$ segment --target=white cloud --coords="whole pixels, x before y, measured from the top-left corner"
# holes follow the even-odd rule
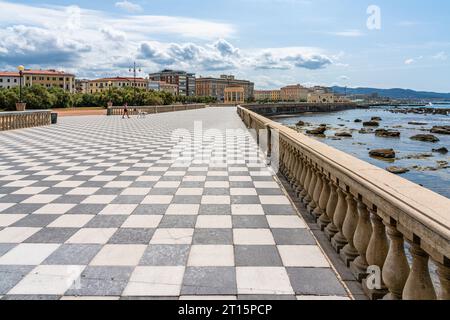
[[[350,29],[352,30],[346,30],[342,31],[332,32],[330,34],[341,37],[359,37],[364,36],[364,33],[362,31],[354,29]]]
[[[417,63],[418,61],[423,59],[425,57],[421,56],[418,56],[420,57],[410,58],[405,60],[404,63],[406,65],[411,65]]]
[[[448,59],[448,55],[444,52],[442,51],[432,56],[432,59],[442,61],[446,61]]]
[[[124,10],[130,12],[138,12],[142,11],[142,7],[138,4],[125,0],[124,1],[120,1],[115,3],[115,5],[116,7]]]
[[[76,6],[35,6],[13,3],[0,0],[0,69],[11,69],[16,65],[23,64],[31,68],[50,68],[64,69],[81,77],[91,78],[95,77],[124,75],[135,59],[147,73],[166,67],[178,68],[200,73],[219,72],[228,71],[248,77],[249,74],[268,73],[271,69],[294,70],[298,68],[310,70],[318,70],[334,64],[338,59],[319,48],[307,47],[266,48],[250,49],[237,48],[232,42],[224,39],[233,39],[236,30],[234,26],[225,23],[181,17],[138,15],[109,15],[103,12],[83,9]],[[22,21],[27,21],[27,26],[22,25]]]

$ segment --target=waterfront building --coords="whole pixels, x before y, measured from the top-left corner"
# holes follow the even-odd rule
[[[280,95],[281,101],[300,102],[306,102],[308,98],[308,94],[310,93],[310,89],[304,87],[299,84],[295,85],[291,85],[281,88],[281,92]]]
[[[254,97],[256,101],[268,101],[277,102],[281,100],[281,90],[255,90],[254,93]]]
[[[89,81],[88,93],[92,93],[103,92],[115,87],[115,88],[136,87],[134,88],[147,89],[149,85],[147,84],[148,80],[143,78],[125,77],[115,77],[113,78],[103,78]]]
[[[245,91],[244,87],[233,86],[229,86],[224,89],[224,103],[228,105],[237,105],[245,103]]]
[[[308,94],[307,101],[309,103],[335,103],[336,97],[331,93],[321,93],[316,92]]]
[[[64,71],[48,70],[35,70],[25,69],[23,72],[23,86],[28,87],[35,85],[41,85],[47,88],[58,87],[63,89],[72,93],[75,92],[75,75],[63,72]],[[20,81],[20,77],[19,72],[0,72],[0,88],[11,88],[19,85]]]
[[[171,84],[163,82],[157,81],[153,81],[149,80],[148,83],[148,90],[151,90],[161,92],[167,92],[173,94],[174,96],[178,95],[178,91],[179,91],[178,85],[174,84]]]
[[[76,92],[79,93],[88,93],[89,83],[90,81],[86,79],[77,79],[75,80],[75,84]]]
[[[218,102],[225,102],[225,89],[229,87],[240,87],[244,89],[244,100],[251,100],[254,96],[254,83],[247,80],[240,80],[236,79],[234,75],[222,75],[218,78],[210,77],[201,77],[196,79],[196,96],[206,96],[215,97]]]
[[[20,78],[19,73],[15,72],[0,72],[0,89],[7,89],[12,88],[19,85],[20,81]]]
[[[164,82],[168,84],[177,85],[178,87],[178,95],[183,96],[195,96],[196,90],[196,79],[194,73],[188,73],[184,71],[180,71],[165,69],[160,72],[154,73],[149,75],[149,80],[153,81]]]

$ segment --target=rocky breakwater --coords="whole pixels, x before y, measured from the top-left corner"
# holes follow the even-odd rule
[[[450,113],[450,108],[443,108],[425,107],[421,107],[419,108],[397,108],[389,109],[388,111],[392,113],[411,114],[427,114],[444,115],[448,116]]]

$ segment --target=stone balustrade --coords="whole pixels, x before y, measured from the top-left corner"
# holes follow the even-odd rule
[[[206,108],[206,104],[187,104],[185,105],[174,105],[152,106],[128,106],[128,110],[130,115],[137,115],[142,112],[149,114],[153,114],[171,112],[182,111]],[[108,108],[108,115],[123,115],[124,106],[114,106]]]
[[[267,150],[267,157],[273,164],[278,159],[279,174],[289,182],[296,194],[316,220],[318,225],[325,233],[334,248],[362,286],[366,294],[372,299],[394,299],[417,300],[450,299],[450,200],[427,189],[333,148],[242,107],[238,107],[238,114],[249,129],[255,129],[258,142],[262,150]],[[429,264],[434,265],[437,269],[436,281],[432,281]],[[277,147],[278,158],[274,155]],[[411,257],[411,263],[408,262],[407,256]],[[280,138],[274,140],[275,134]]]
[[[6,112],[0,112],[0,131],[12,130],[33,127],[51,125],[51,110],[30,110],[28,111]]]

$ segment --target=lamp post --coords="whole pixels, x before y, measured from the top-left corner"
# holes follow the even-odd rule
[[[19,102],[16,103],[16,110],[19,111],[24,111],[26,107],[26,103],[23,103],[22,98],[23,75],[23,71],[25,70],[24,66],[21,65],[17,67],[17,68],[19,72]]]
[[[137,76],[137,72],[141,72],[141,68],[139,68],[136,66],[136,62],[134,62],[133,67],[129,68],[129,71],[130,73],[133,72],[134,80],[133,84],[134,88],[134,101],[136,104],[136,96],[137,84],[136,80]]]

